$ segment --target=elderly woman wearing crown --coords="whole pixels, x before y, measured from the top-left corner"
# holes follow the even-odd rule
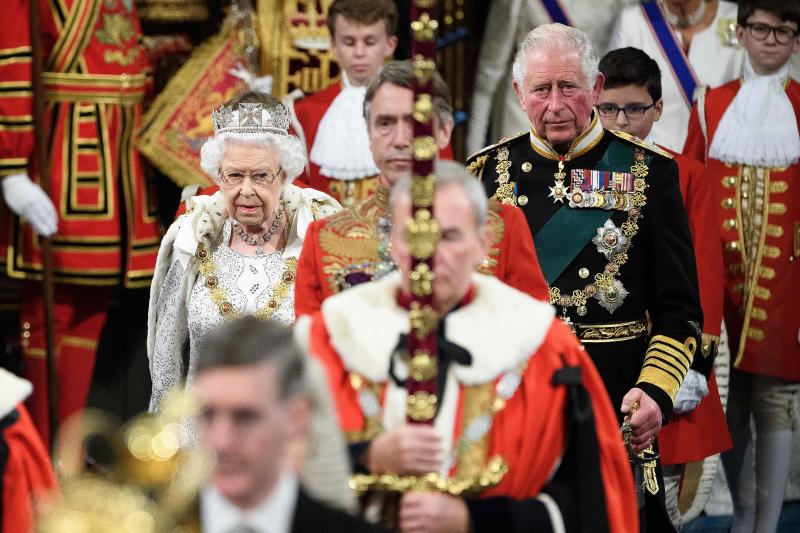
[[[161,244],[150,297],[147,346],[152,380],[151,409],[157,409],[164,393],[192,377],[195,349],[209,330],[220,322],[246,314],[290,324],[294,322],[294,282],[296,265],[307,227],[312,221],[337,211],[341,207],[334,199],[318,191],[299,188],[291,183],[306,165],[306,154],[301,142],[288,132],[290,117],[288,110],[279,103],[239,102],[212,112],[215,134],[201,148],[201,166],[219,185],[221,190],[210,196],[195,196],[187,202],[188,210],[172,224]]]

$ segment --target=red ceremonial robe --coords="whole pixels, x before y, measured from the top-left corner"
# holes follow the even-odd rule
[[[468,417],[482,412],[480,405],[492,405],[494,386],[501,375],[516,368],[523,368],[519,387],[494,416],[489,434],[460,455],[452,472],[458,472],[476,448],[483,451],[484,460],[499,454],[508,466],[508,472],[498,485],[482,493],[481,497],[506,496],[519,500],[535,498],[555,471],[565,448],[565,387],[552,384],[553,373],[566,365],[580,367],[583,385],[588,392],[594,412],[606,511],[611,532],[631,532],[639,529],[630,467],[620,436],[616,417],[599,376],[590,359],[568,327],[554,318],[554,311],[547,303],[535,300],[490,277],[474,274],[471,299],[463,300],[462,306],[447,315],[446,339],[468,350],[473,358],[470,366],[449,366],[447,381],[456,376],[449,393],[457,396],[454,415],[446,410],[447,396],[442,400],[435,427],[452,420],[452,442],[459,438]],[[380,281],[360,286],[326,300],[321,312],[299,319],[296,334],[309,342],[311,352],[325,367],[342,428],[354,441],[374,439],[375,417],[366,417],[360,406],[358,391],[368,387],[376,392],[384,409],[404,408],[405,402],[390,403],[398,388],[388,377],[388,368],[399,334],[408,331],[408,311],[397,303],[400,274],[394,273]],[[388,412],[382,418],[384,428],[387,420],[405,420],[404,413]]]
[[[58,495],[58,485],[47,450],[34,426],[22,401],[31,393],[31,384],[0,368],[0,442],[0,522],[0,531],[10,533],[28,533],[34,531],[36,505],[43,503],[48,497]]]

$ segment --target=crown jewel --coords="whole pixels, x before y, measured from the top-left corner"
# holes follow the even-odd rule
[[[289,110],[281,103],[265,108],[261,103],[240,103],[236,106],[222,106],[218,109],[212,111],[212,119],[216,134],[227,133],[270,133],[284,136],[288,135],[288,131],[291,119]]]

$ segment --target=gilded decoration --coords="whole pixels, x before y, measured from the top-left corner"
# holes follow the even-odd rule
[[[553,286],[549,288],[551,304],[562,307],[562,319],[574,326],[567,316],[568,307],[575,307],[578,316],[585,316],[588,312],[587,303],[589,298],[596,298],[600,306],[612,313],[621,306],[628,292],[617,277],[620,270],[628,261],[628,252],[639,229],[637,221],[641,216],[641,210],[647,203],[645,192],[648,185],[645,179],[649,172],[644,150],[638,147],[634,149],[633,164],[630,168],[634,178],[633,208],[628,211],[628,218],[618,229],[610,219],[602,227],[597,229],[597,236],[592,239],[598,252],[603,254],[608,261],[603,272],[595,274],[591,282],[582,289],[575,290],[570,294],[562,294],[561,289]],[[590,277],[580,275],[584,279]]]
[[[241,316],[241,312],[230,303],[227,292],[224,288],[219,285],[217,269],[213,259],[213,254],[205,248],[203,244],[198,244],[196,255],[199,261],[199,274],[204,277],[204,282],[209,291],[212,302],[218,307],[220,314],[229,319]],[[261,309],[258,309],[255,315],[258,319],[268,320],[281,305],[284,300],[290,296],[294,283],[294,278],[297,267],[297,258],[289,257],[284,260],[286,271],[281,282],[272,289],[272,296]]]
[[[647,323],[643,320],[609,324],[575,324],[576,334],[583,343],[591,343],[614,342],[647,336],[648,332]]]
[[[257,30],[261,44],[259,62],[262,75],[271,75],[273,79],[273,92],[277,97],[282,98],[296,89],[300,89],[304,94],[311,94],[328,86],[339,78],[339,68],[330,51],[330,35],[326,22],[328,10],[333,0],[258,0],[257,5]]]
[[[206,0],[136,0],[137,12],[141,20],[150,22],[163,23],[171,23],[193,21],[204,21],[208,19],[209,15],[208,9],[206,5]]]
[[[229,72],[242,62],[243,44],[236,33],[226,24],[221,32],[199,46],[154,101],[144,118],[138,146],[142,153],[176,184],[181,187],[193,184],[208,186],[215,182],[199,167],[200,149],[207,138],[213,135],[214,130],[209,110],[217,108],[245,89],[244,82]]]
[[[504,237],[506,227],[505,222],[501,215],[501,206],[495,202],[490,202],[487,217],[487,224],[491,231],[491,242],[488,252],[487,257],[482,261],[477,270],[480,274],[493,275],[494,268],[498,265],[498,260],[500,253],[499,245]]]
[[[458,476],[448,477],[433,473],[420,476],[402,476],[395,474],[357,474],[351,477],[349,487],[360,495],[370,490],[403,493],[412,491],[439,492],[458,497],[464,495],[477,494],[499,483],[509,468],[499,455],[491,459],[486,467],[482,469],[479,475],[464,477]]]

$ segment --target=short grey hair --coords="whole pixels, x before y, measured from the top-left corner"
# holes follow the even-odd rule
[[[234,144],[249,146],[266,149],[274,153],[287,177],[287,182],[290,182],[302,172],[307,162],[306,151],[298,138],[292,135],[285,136],[267,133],[251,134],[244,134],[228,132],[209,138],[202,147],[200,153],[201,159],[200,164],[203,171],[218,182],[220,169],[228,147]]]
[[[265,363],[276,364],[276,374],[280,398],[284,400],[296,395],[306,393],[305,367],[304,356],[294,340],[291,330],[276,322],[262,320],[249,315],[226,322],[209,332],[199,345],[196,364],[196,374],[224,367],[250,367]]]
[[[552,23],[539,26],[528,33],[523,41],[519,44],[512,68],[513,79],[520,87],[524,87],[528,57],[532,53],[542,51],[550,51],[573,52],[577,54],[580,60],[582,71],[589,83],[589,89],[593,86],[599,74],[598,66],[599,62],[593,43],[586,33],[575,28],[558,23]]]
[[[435,171],[436,175],[436,189],[449,184],[457,184],[463,189],[473,209],[475,226],[480,232],[486,224],[488,213],[488,201],[483,188],[479,181],[461,164],[451,160],[439,160],[436,165]],[[393,187],[390,196],[390,204],[393,215],[397,203],[400,198],[404,198],[410,195],[412,179],[409,174],[399,180]]]
[[[413,91],[415,76],[411,60],[396,61],[388,61],[372,78],[367,88],[363,106],[363,114],[369,125],[370,109],[371,103],[376,93],[387,82]],[[439,124],[440,128],[453,119],[453,110],[449,88],[438,71],[434,71],[432,78],[434,91],[433,105]]]

